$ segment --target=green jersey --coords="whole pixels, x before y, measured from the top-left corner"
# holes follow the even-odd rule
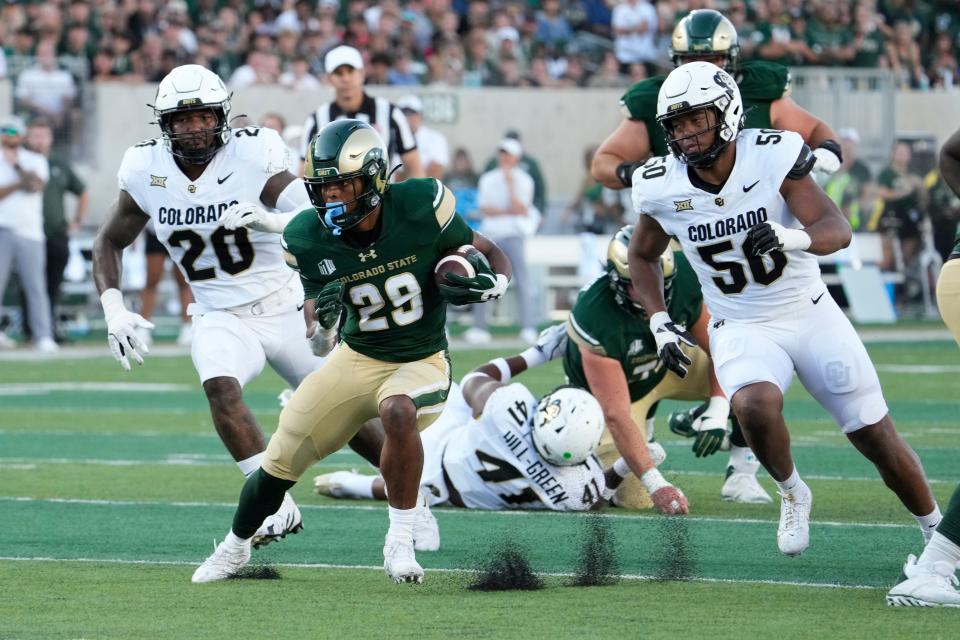
[[[390,185],[383,196],[379,235],[366,247],[351,245],[347,235],[337,237],[320,220],[314,207],[301,211],[282,232],[287,264],[299,271],[307,300],[316,297],[324,285],[333,281],[342,281],[346,287],[346,318],[340,338],[355,351],[372,358],[390,362],[410,362],[422,359],[447,348],[445,332],[446,306],[434,281],[434,267],[440,256],[449,250],[473,242],[473,232],[462,218],[455,213],[455,200],[451,192],[435,179],[421,178]]]
[[[598,355],[614,359],[620,363],[628,384],[631,403],[644,397],[660,383],[667,371],[659,359],[656,343],[649,326],[648,320],[626,310],[618,304],[608,276],[604,274],[581,291],[568,319],[568,333],[572,339],[568,341],[563,360],[564,371],[569,382],[577,387],[590,390],[583,368],[580,346]],[[679,251],[674,253],[676,269],[668,311],[672,320],[689,328],[700,318],[703,302],[701,290],[696,274],[683,254]]]
[[[745,128],[772,128],[770,113],[771,102],[789,96],[791,89],[791,77],[788,69],[781,65],[764,61],[751,61],[741,65],[735,76],[742,98],[746,115]],[[620,100],[621,110],[628,119],[641,121],[646,125],[652,156],[663,156],[669,154],[663,130],[656,119],[658,93],[667,76],[656,76],[636,83],[630,87]]]

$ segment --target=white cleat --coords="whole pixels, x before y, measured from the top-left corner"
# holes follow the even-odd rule
[[[721,498],[726,501],[749,504],[767,504],[772,502],[772,497],[762,488],[755,475],[748,473],[732,473],[726,480],[721,490]]]
[[[353,471],[339,471],[319,475],[314,478],[314,489],[316,493],[334,498],[358,498],[362,497],[347,491],[344,486],[347,479],[363,475]]]
[[[960,584],[949,562],[940,561],[927,565],[918,565],[915,556],[911,554],[907,559],[900,582],[891,589],[886,596],[887,604],[891,606],[941,607],[960,608],[960,593],[957,589]]]
[[[192,345],[193,335],[193,327],[192,322],[188,321],[181,324],[176,344],[182,347],[188,347]]]
[[[192,583],[206,583],[228,579],[236,575],[250,561],[251,555],[250,544],[239,547],[228,547],[224,541],[216,546],[214,551],[195,571],[192,577]]]
[[[802,485],[793,491],[781,493],[781,511],[777,537],[779,550],[784,554],[791,557],[800,555],[809,545],[809,518],[812,506],[812,494],[806,485]]]
[[[253,548],[258,548],[279,540],[283,538],[288,534],[296,534],[303,529],[301,512],[289,493],[285,493],[280,509],[274,514],[266,518],[261,526],[254,535],[252,542]]]
[[[385,539],[384,554],[384,568],[388,576],[397,584],[406,583],[423,583],[424,571],[416,560],[413,544],[409,541],[388,534]]]
[[[438,523],[431,511],[423,494],[420,494],[418,501],[418,515],[413,527],[414,547],[416,551],[437,551],[440,547],[440,535]]]

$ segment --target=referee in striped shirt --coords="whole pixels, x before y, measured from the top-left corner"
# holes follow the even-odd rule
[[[372,97],[363,90],[365,76],[362,56],[358,50],[349,46],[338,46],[327,53],[324,62],[326,74],[335,91],[335,101],[323,104],[308,117],[304,125],[300,153],[301,160],[300,175],[302,175],[309,144],[323,126],[336,119],[356,119],[370,124],[382,137],[390,154],[392,164],[399,160],[403,165],[403,173],[406,178],[423,176],[416,139],[403,112],[384,97]]]

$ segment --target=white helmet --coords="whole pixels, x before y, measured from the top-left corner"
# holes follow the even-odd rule
[[[204,164],[210,160],[220,147],[227,143],[231,133],[229,125],[230,101],[231,96],[220,77],[200,65],[190,64],[176,67],[160,81],[153,108],[166,145],[172,154],[190,164]],[[196,133],[174,133],[170,126],[170,118],[174,113],[200,109],[211,109],[219,121],[214,129]],[[211,134],[213,138],[211,143],[199,148],[185,148],[182,142],[200,137],[205,138]]]
[[[724,147],[735,139],[743,126],[744,111],[740,93],[735,81],[726,71],[706,61],[696,61],[679,66],[667,76],[659,92],[657,106],[657,120],[664,129],[667,141],[673,154],[680,160],[693,167],[707,167],[712,165]],[[715,111],[717,123],[694,136],[714,128],[716,133],[714,141],[708,148],[692,152],[684,152],[679,142],[680,138],[674,136],[671,120],[698,110],[711,108]]]
[[[604,428],[603,412],[597,400],[589,392],[573,387],[560,387],[540,399],[533,425],[532,437],[535,447],[543,459],[554,465],[565,466],[579,464],[585,461],[598,445]]]

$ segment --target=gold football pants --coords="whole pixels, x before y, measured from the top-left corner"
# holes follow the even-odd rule
[[[938,306],[944,322],[960,345],[960,259],[956,258],[946,262],[943,266],[938,279],[936,293]]]

